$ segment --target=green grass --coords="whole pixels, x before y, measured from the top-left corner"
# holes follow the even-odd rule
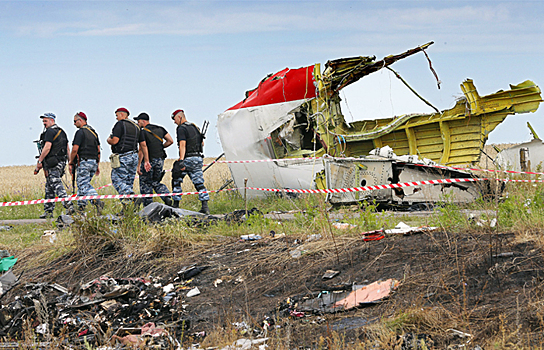
[[[41,237],[43,234],[44,230],[54,229],[54,225],[50,223],[45,224],[36,224],[18,225],[14,225],[12,229],[3,231],[0,231],[1,242],[0,245],[3,249],[23,249],[31,246],[41,241]]]

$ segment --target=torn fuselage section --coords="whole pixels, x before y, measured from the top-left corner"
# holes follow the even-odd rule
[[[408,179],[415,181],[472,175],[466,173],[449,171],[434,171],[394,160],[364,160],[371,150],[388,146],[398,156],[418,156],[442,165],[459,166],[477,162],[490,132],[510,114],[535,112],[541,101],[540,88],[530,81],[511,86],[509,90],[481,97],[470,79],[460,84],[465,97],[458,99],[453,108],[430,114],[411,114],[367,121],[346,122],[341,109],[339,92],[343,88],[376,71],[390,66],[397,61],[427,49],[431,42],[400,54],[387,56],[378,61],[373,56],[344,58],[327,62],[322,72],[320,64],[294,69],[287,68],[263,79],[255,89],[247,92],[244,100],[219,115],[217,127],[227,161],[252,161],[228,164],[237,187],[243,187],[246,180],[249,187],[286,189],[341,188],[348,182],[354,185],[366,179],[376,184],[389,184]],[[459,197],[462,202],[473,200],[479,191],[472,185],[433,186],[441,190],[428,192],[423,188],[407,188],[393,191],[360,193],[340,198],[330,195],[330,201],[346,202],[376,197],[387,202],[434,201],[446,194]],[[339,158],[360,158],[367,170],[339,160]],[[324,156],[334,157],[338,163],[314,159]],[[249,196],[258,196],[266,193],[254,191]],[[356,176],[348,181],[351,172]]]
[[[361,158],[324,158],[324,177],[326,181],[326,188],[333,189],[351,189],[387,185],[446,179],[469,179],[474,176],[469,173],[446,167],[440,168],[427,164],[416,157],[412,159],[402,159],[407,157],[397,157],[394,153],[390,156],[373,155]],[[427,185],[417,185],[408,187],[375,189],[360,191],[333,192],[328,194],[328,201],[333,204],[348,204],[363,201],[371,201],[382,206],[391,207],[408,207],[420,203],[431,203],[453,201],[457,203],[468,203],[480,198],[495,194],[489,181],[446,183]]]
[[[306,161],[299,158],[318,157],[324,154],[322,144],[315,132],[317,121],[312,115],[314,113],[311,101],[315,99],[316,91],[313,77],[314,67],[310,66],[297,69],[285,69],[262,80],[257,88],[249,92],[246,99],[219,115],[217,127],[226,159],[234,161],[251,160],[251,163],[236,162],[228,164],[237,187],[242,187],[246,178],[249,187],[276,188],[313,188],[315,174],[322,170],[323,166],[320,160]],[[250,196],[263,195],[258,192],[251,192]]]

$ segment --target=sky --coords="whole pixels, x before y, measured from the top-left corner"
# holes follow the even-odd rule
[[[100,136],[104,159],[112,152],[105,141],[116,121],[114,111],[119,107],[127,107],[133,117],[144,111],[150,115],[152,123],[163,125],[175,138],[175,126],[169,117],[178,107],[185,110],[188,120],[200,125],[207,119],[210,123],[205,148],[206,156],[217,156],[223,152],[215,127],[218,115],[243,99],[245,91],[255,88],[261,79],[286,67],[297,68],[349,56],[374,56],[378,59],[433,41],[427,52],[442,84],[439,90],[424,54],[418,53],[391,66],[417,91],[439,109],[450,108],[462,93],[459,86],[466,78],[472,78],[481,96],[492,93],[529,79],[544,87],[544,2],[540,1],[269,1],[6,1],[0,0],[0,119],[4,126],[0,132],[0,166],[35,164],[37,149],[34,143],[44,128],[38,116],[52,111],[72,141],[75,131],[73,115],[83,110]],[[384,69],[343,90],[343,111],[347,121],[431,111]],[[540,135],[544,135],[544,105],[535,113],[510,116],[490,136],[488,143],[529,142],[531,136],[525,122],[530,122]],[[168,158],[175,158],[178,150],[173,146],[167,150]]]

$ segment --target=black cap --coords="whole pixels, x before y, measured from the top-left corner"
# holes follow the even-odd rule
[[[136,118],[135,116],[134,120],[145,120],[149,121],[149,115],[147,113],[143,112],[144,113],[140,113]]]

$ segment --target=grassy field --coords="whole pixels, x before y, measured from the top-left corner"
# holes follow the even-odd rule
[[[180,266],[195,264],[210,265],[209,269],[194,281],[203,292],[199,299],[186,300],[189,315],[195,315],[196,324],[191,331],[207,331],[204,340],[181,335],[184,346],[197,342],[203,347],[222,347],[244,337],[255,337],[232,326],[237,322],[245,322],[262,331],[261,319],[266,316],[274,319],[276,327],[268,331],[268,347],[279,349],[305,348],[320,349],[402,349],[409,335],[426,339],[411,348],[417,349],[444,348],[524,349],[544,348],[544,240],[541,235],[544,224],[544,189],[542,184],[507,184],[503,197],[488,201],[479,200],[462,207],[446,201],[430,217],[394,216],[386,212],[377,212],[373,204],[332,209],[321,195],[306,195],[295,198],[272,196],[249,201],[248,205],[266,213],[275,211],[294,212],[294,219],[279,221],[256,215],[241,224],[218,223],[196,226],[174,220],[157,225],[147,224],[131,213],[115,224],[89,213],[67,229],[57,232],[57,242],[42,241],[43,230],[56,228],[55,223],[23,225],[1,232],[0,249],[7,249],[19,258],[15,272],[25,271],[23,281],[58,283],[70,289],[103,275],[118,277],[160,276],[165,280],[175,275]],[[393,276],[402,282],[399,290],[383,303],[338,314],[308,315],[299,319],[283,312],[280,306],[292,298],[355,283],[368,283]],[[42,198],[43,174],[34,177],[32,167],[0,167],[0,177],[4,185],[3,201]],[[413,226],[426,225],[438,227],[434,232],[408,236],[389,236],[375,243],[361,240],[361,232],[395,226],[401,220]],[[211,213],[225,213],[244,208],[244,199],[236,192],[212,193]],[[206,186],[211,190],[219,188],[230,176],[226,164],[216,164],[205,173]],[[41,205],[0,209],[1,219],[36,218],[42,211]],[[354,225],[353,229],[345,230],[334,228],[332,213],[357,214],[342,221]],[[97,187],[110,183],[108,163],[102,163],[102,174],[93,182]],[[340,277],[324,282],[320,277],[327,268],[341,271]],[[198,209],[199,203],[193,195],[183,199],[183,208]],[[247,234],[260,234],[264,239],[254,242],[240,241],[239,236]],[[23,287],[12,290],[3,300],[4,305],[23,292]],[[109,201],[106,213],[115,213],[121,209],[117,201]],[[30,328],[23,340],[30,344],[37,335]],[[364,324],[354,328],[341,326],[355,320],[365,320]],[[213,288],[213,282],[221,279],[232,282]],[[461,209],[474,210],[476,217],[467,216]],[[298,249],[303,253],[295,260],[290,252]],[[183,191],[193,191],[190,181],[186,181]],[[281,239],[272,238],[271,232],[286,235]],[[451,329],[470,335],[462,339]],[[100,194],[115,193],[110,186]],[[163,183],[170,184],[168,173]],[[492,225],[492,218],[497,218],[497,225]]]
[[[45,180],[43,172],[34,176],[34,166],[14,166],[12,167],[0,167],[0,182],[4,190],[0,194],[0,201],[4,202],[25,200],[40,199],[44,197],[44,192]],[[39,204],[30,206],[20,207],[0,208],[0,220],[15,219],[26,219],[37,218],[43,211],[43,205]],[[215,190],[221,187],[230,177],[230,173],[226,164],[221,163],[217,163],[212,166],[204,173],[205,183],[209,190]],[[92,185],[96,188],[107,185],[111,183],[111,169],[109,161],[100,163],[100,175],[93,178]],[[72,195],[72,180],[70,175],[66,173],[63,177],[63,182],[68,194]],[[99,195],[113,194],[117,194],[114,187],[110,186],[99,190]],[[185,180],[182,187],[184,192],[191,192],[195,190],[190,180]],[[196,209],[198,204],[192,196],[188,196],[183,199],[190,203],[190,208]],[[171,188],[171,173],[167,171],[162,182]],[[108,208],[112,210],[118,210],[116,203],[112,200],[108,200]],[[165,169],[171,169],[174,159],[167,159],[165,162]],[[55,214],[59,216],[62,212],[61,205],[57,204]],[[139,183],[137,177],[134,184],[135,191],[139,194]],[[215,158],[206,158],[203,164],[210,164]]]

